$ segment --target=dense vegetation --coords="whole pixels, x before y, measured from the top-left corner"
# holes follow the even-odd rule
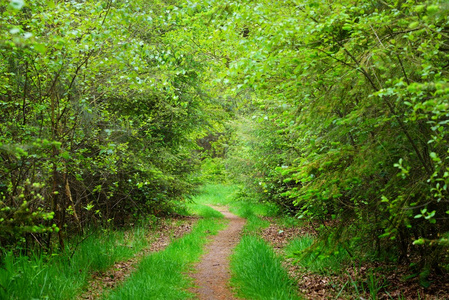
[[[233,159],[230,163],[236,174],[242,174],[262,199],[280,204],[303,218],[318,220],[324,224],[335,219],[332,230],[327,230],[322,237],[332,243],[327,248],[332,251],[336,244],[357,245],[366,251],[375,250],[379,256],[387,251],[390,258],[399,262],[413,262],[422,275],[432,271],[440,273],[447,267],[449,223],[447,205],[448,161],[448,86],[449,7],[446,1],[300,1],[270,2],[259,1],[244,4],[230,3],[219,13],[224,33],[233,32],[241,38],[233,39],[235,52],[226,77],[240,93],[253,93],[252,105],[233,126],[236,138],[229,152]]]
[[[274,203],[301,218],[332,225],[321,236],[330,251],[341,246],[350,253],[355,248],[400,262],[412,262],[423,278],[431,272],[439,274],[447,271],[449,239],[448,183],[449,65],[449,3],[443,0],[341,1],[201,1],[189,2],[163,1],[37,1],[1,1],[0,121],[0,247],[34,245],[51,249],[53,235],[57,232],[62,247],[66,234],[82,231],[87,225],[127,224],[135,218],[169,212],[175,200],[181,199],[194,189],[194,173],[203,154],[208,178],[227,173],[231,178],[246,184],[240,195]]]
[[[19,245],[30,248],[34,244],[51,249],[52,234],[58,232],[59,242],[63,248],[64,234],[83,231],[86,226],[128,223],[138,217],[168,213],[172,200],[181,199],[192,190],[194,182],[187,176],[197,168],[196,140],[207,127],[206,120],[208,101],[199,81],[202,64],[190,51],[181,48],[172,36],[176,23],[168,13],[168,4],[143,1],[41,1],[6,1],[1,6],[0,117],[0,196],[0,246]]]

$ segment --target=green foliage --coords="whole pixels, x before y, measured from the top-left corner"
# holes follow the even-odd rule
[[[449,222],[447,206],[449,173],[448,158],[449,77],[448,72],[448,2],[441,0],[363,1],[345,0],[326,3],[314,0],[282,2],[266,1],[227,1],[220,3],[203,0],[193,2],[103,1],[91,2],[14,0],[0,4],[0,133],[0,218],[1,246],[42,244],[57,233],[62,248],[65,233],[82,230],[86,224],[129,223],[140,215],[173,213],[174,198],[181,202],[199,180],[224,179],[224,173],[243,186],[240,193],[242,197],[271,203],[306,220],[339,220],[333,233],[321,236],[323,240],[346,244],[366,238],[365,246],[383,254],[383,249],[394,249],[396,261],[401,262],[418,256],[421,270],[441,271],[447,263]],[[193,177],[200,164],[202,158],[204,167],[203,177]],[[40,231],[39,237],[33,236],[33,229]],[[46,218],[53,211],[53,220]]]
[[[257,193],[257,199],[273,202],[296,212],[301,218],[319,220],[340,220],[332,236],[334,243],[348,244],[363,237],[366,246],[383,253],[382,249],[396,249],[396,261],[407,261],[408,257],[418,255],[421,269],[429,268],[438,273],[447,262],[447,241],[444,236],[449,230],[447,214],[448,181],[447,120],[449,114],[447,102],[449,78],[447,69],[448,53],[448,5],[446,1],[356,1],[349,0],[327,3],[312,0],[300,2],[230,1],[225,5],[212,9],[207,1],[201,2],[202,8],[210,12],[210,30],[215,32],[227,62],[215,82],[229,87],[228,93],[240,100],[239,119],[231,124],[234,136],[230,144],[228,164],[236,179],[246,183],[248,194]]]
[[[348,253],[342,248],[329,253],[328,249],[320,249],[316,247],[312,247],[316,239],[308,235],[295,239],[288,244],[286,250],[287,255],[295,258],[295,263],[303,267],[309,271],[322,274],[339,274],[342,270],[342,265],[348,264],[349,260]]]
[[[243,237],[231,258],[231,270],[232,274],[231,284],[237,288],[239,296],[250,299],[300,299],[297,295],[292,281],[288,276],[287,272],[283,269],[280,258],[276,256],[272,249],[261,239],[257,237],[248,235]]]
[[[204,158],[201,163],[201,174],[199,180],[204,183],[211,183],[226,182],[226,176],[225,165],[223,159],[219,158]]]
[[[58,235],[60,245],[64,249],[64,234],[81,231],[88,225],[126,224],[146,214],[160,215],[172,213],[174,199],[183,200],[185,194],[194,190],[194,183],[189,176],[199,167],[196,141],[209,126],[204,124],[210,102],[199,81],[204,66],[191,48],[184,47],[176,29],[185,22],[178,14],[175,1],[164,2],[126,1],[18,1],[0,3],[0,122],[0,155],[2,163],[0,167],[0,248],[19,243],[29,246],[43,245],[56,229],[53,224],[62,231]],[[52,221],[46,216],[54,212]]]
[[[0,229],[1,227],[0,238],[5,240],[20,241],[21,237],[26,233],[40,234],[48,232],[58,232],[59,229],[56,224],[48,225],[41,224],[43,222],[47,223],[52,220],[54,216],[54,212],[44,212],[42,208],[37,208],[37,210],[32,210],[32,204],[24,200],[25,196],[25,187],[18,187],[19,196],[14,203],[16,205],[11,207],[0,201]],[[28,191],[31,189],[31,194],[42,199],[42,195],[36,194],[29,186],[29,182],[25,182],[28,186]],[[35,183],[34,187],[38,187]]]

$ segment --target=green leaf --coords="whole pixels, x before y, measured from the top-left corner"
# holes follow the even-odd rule
[[[425,240],[422,238],[419,239],[414,241],[413,244],[414,245],[423,245],[425,244]]]
[[[64,152],[60,154],[61,157],[65,159],[70,159],[71,156],[70,155],[68,151],[64,151]]]
[[[20,10],[25,4],[23,0],[11,0],[10,2],[10,6],[14,8],[15,9]]]
[[[408,27],[411,29],[417,28],[419,26],[419,22],[417,21],[413,22],[411,22]]]

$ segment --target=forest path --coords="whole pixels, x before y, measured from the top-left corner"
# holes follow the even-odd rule
[[[116,263],[107,270],[102,272],[95,272],[89,280],[86,290],[75,299],[80,300],[93,300],[100,299],[126,280],[136,269],[141,260],[146,256],[159,251],[163,251],[168,246],[172,240],[180,238],[186,234],[190,233],[192,228],[197,221],[197,217],[185,217],[182,219],[174,219],[160,225],[156,231],[150,232],[146,238],[151,241],[148,247],[143,249],[132,257],[125,261],[121,261]]]
[[[205,253],[202,257],[200,262],[196,266],[196,273],[192,274],[197,287],[193,292],[197,295],[199,300],[213,300],[236,299],[232,294],[228,285],[230,277],[229,262],[229,257],[233,248],[237,245],[240,239],[240,233],[245,224],[246,220],[231,213],[226,207],[210,206],[224,215],[225,219],[229,220],[229,224],[225,229],[221,231],[215,236],[211,237],[212,241],[206,246]]]

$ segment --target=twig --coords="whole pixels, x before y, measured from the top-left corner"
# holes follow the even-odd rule
[[[70,256],[69,262],[72,259],[79,245],[83,242],[88,238],[94,234],[92,233],[88,235],[81,240],[81,241],[76,244],[72,253]]]
[[[37,242],[43,249],[44,247],[40,242],[35,236],[33,233],[30,233],[31,235]]]

